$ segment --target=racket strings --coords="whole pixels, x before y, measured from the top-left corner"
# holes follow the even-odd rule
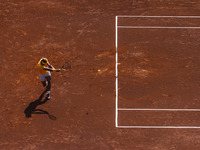
[[[65,69],[71,69],[71,64],[68,62],[64,64],[62,68]]]

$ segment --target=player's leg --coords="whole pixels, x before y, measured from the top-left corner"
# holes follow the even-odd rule
[[[47,77],[46,77],[48,85],[47,86],[47,92],[46,99],[50,100],[48,99],[50,99],[50,95],[51,85],[51,77],[49,76]]]
[[[46,82],[45,75],[40,75],[39,73],[39,76],[43,86],[46,87],[47,83]]]
[[[43,86],[46,87],[47,84],[46,81],[42,81]]]
[[[50,95],[51,85],[51,75],[49,71],[46,75],[46,77],[45,77],[47,81],[47,92],[46,99],[50,99]]]
[[[47,76],[49,77],[46,77],[47,83],[47,91],[50,91],[51,89],[51,76]]]

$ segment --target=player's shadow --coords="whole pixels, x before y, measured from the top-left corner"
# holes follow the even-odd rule
[[[46,98],[43,100],[42,100],[44,96],[44,94],[48,91],[46,90],[40,95],[39,99],[36,100],[30,103],[29,105],[24,111],[26,118],[30,118],[32,114],[47,114],[51,120],[56,120],[56,117],[52,115],[51,116],[48,112],[41,109],[36,109],[37,107],[38,106],[43,104],[47,102],[48,100]]]

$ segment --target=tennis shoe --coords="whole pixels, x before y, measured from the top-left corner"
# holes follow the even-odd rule
[[[47,94],[46,97],[47,100],[50,100],[50,94]]]

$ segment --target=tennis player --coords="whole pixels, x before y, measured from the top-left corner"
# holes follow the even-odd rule
[[[39,61],[37,66],[38,66],[39,75],[40,79],[42,82],[43,86],[47,88],[47,90],[46,99],[49,100],[50,98],[51,82],[51,73],[49,72],[58,72],[62,69],[56,69],[48,62],[47,58],[41,58],[40,61]]]

